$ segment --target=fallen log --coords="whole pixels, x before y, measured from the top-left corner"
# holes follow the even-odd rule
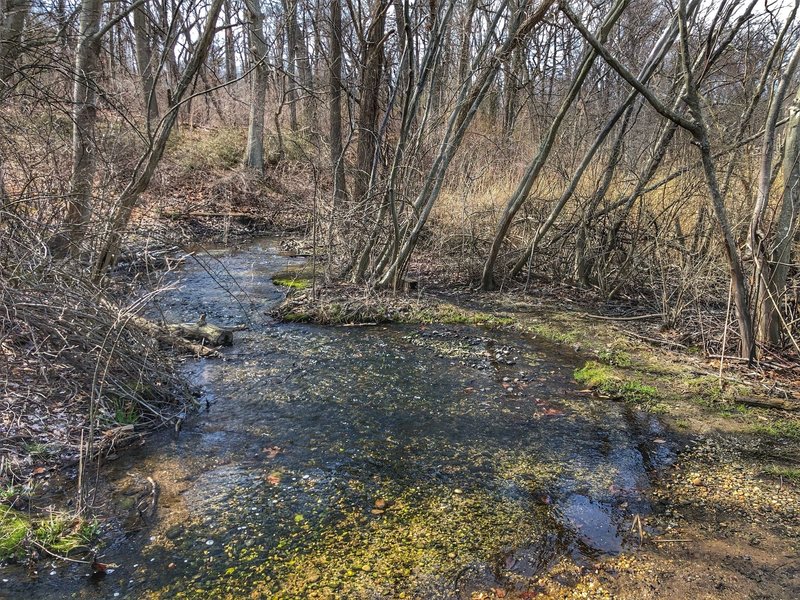
[[[194,354],[199,357],[212,358],[217,358],[222,356],[220,352],[208,346],[188,340],[169,330],[169,328],[161,326],[142,317],[132,315],[131,319],[135,324],[154,338],[161,342]]]
[[[201,320],[201,322],[195,323],[187,323],[167,325],[168,331],[186,339],[208,344],[214,346],[231,346],[233,343],[233,330],[219,327]]]
[[[793,411],[800,410],[800,403],[778,398],[762,398],[746,397],[735,399],[735,402],[744,405],[762,408],[777,409],[789,411]]]

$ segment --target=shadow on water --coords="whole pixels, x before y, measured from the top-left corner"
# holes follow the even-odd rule
[[[190,362],[185,373],[203,389],[203,411],[176,437],[162,436],[116,463],[109,478],[123,486],[128,479],[152,477],[162,489],[157,521],[148,530],[120,539],[107,550],[105,559],[119,566],[102,580],[90,582],[80,567],[63,566],[36,581],[3,574],[5,588],[32,597],[249,597],[459,598],[489,586],[523,590],[565,558],[580,564],[636,546],[633,519],[650,511],[643,496],[652,473],[671,461],[672,452],[657,421],[628,407],[582,394],[571,379],[576,359],[562,349],[513,334],[466,326],[321,327],[273,323],[266,313],[283,297],[269,277],[293,264],[267,240],[237,251],[217,251],[201,264],[193,261],[176,274],[176,287],[157,307],[169,321],[187,321],[204,312],[210,322],[232,325],[249,322],[223,360]]]

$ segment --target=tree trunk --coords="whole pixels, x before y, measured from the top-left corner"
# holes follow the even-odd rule
[[[155,71],[157,67],[153,60],[153,54],[151,46],[152,35],[146,5],[134,9],[133,16],[135,48],[142,96],[148,119],[148,131],[157,124],[159,117],[159,112],[156,94],[156,88]]]
[[[329,135],[330,153],[334,176],[334,191],[333,195],[335,205],[341,205],[346,199],[346,187],[344,154],[342,136],[342,108],[341,104],[342,86],[342,46],[341,42],[342,28],[341,5],[340,0],[331,0],[330,76],[329,81],[330,103],[329,120],[330,130]]]
[[[32,4],[31,0],[0,0],[0,82],[6,83],[14,72],[16,59],[22,54],[22,35],[26,19]]]
[[[462,86],[455,106],[449,118],[446,131],[433,164],[413,205],[415,221],[407,223],[401,230],[407,236],[397,251],[396,256],[389,267],[381,275],[377,285],[384,287],[394,286],[400,279],[416,246],[420,235],[441,192],[443,182],[449,166],[481,104],[487,96],[501,66],[511,53],[544,19],[553,1],[546,0],[529,14],[519,10],[512,14],[506,39],[482,67],[476,66],[475,83]],[[489,52],[491,36],[478,52],[478,57],[484,57]],[[504,10],[498,10],[489,28],[494,31],[500,18],[504,15]]]
[[[236,66],[236,62],[234,38],[234,31],[232,25],[231,4],[231,0],[226,0],[223,9],[223,14],[225,30],[224,58],[225,60],[225,81],[230,82],[236,79],[238,75]],[[244,3],[249,7],[249,0]]]
[[[287,70],[286,71],[288,78],[285,96],[288,102],[289,107],[290,127],[293,132],[299,130],[299,124],[297,114],[297,59],[296,52],[297,48],[296,29],[294,25],[294,0],[283,0],[285,30]]]
[[[526,169],[525,173],[513,195],[508,200],[492,243],[483,271],[480,288],[487,291],[495,288],[494,267],[501,248],[515,216],[526,200],[548,158],[561,125],[588,75],[597,56],[597,51],[588,50],[568,92],[537,153]],[[605,40],[613,26],[622,14],[630,0],[617,0],[610,10],[600,29],[600,39]]]
[[[749,231],[749,243],[754,259],[754,289],[758,291],[754,304],[759,308],[758,323],[758,340],[767,343],[775,341],[780,331],[775,322],[779,320],[777,303],[779,298],[774,296],[771,287],[771,267],[769,258],[770,250],[767,245],[764,219],[767,209],[772,181],[772,165],[776,142],[777,122],[791,81],[800,61],[800,44],[798,44],[788,64],[783,71],[780,83],[774,95],[767,118],[762,149],[762,162],[759,175],[759,186]],[[786,146],[784,153],[790,150]]]
[[[101,41],[98,37],[102,7],[102,0],[83,0],[81,4],[79,38],[76,51],[73,93],[72,160],[72,169],[69,192],[68,208],[65,223],[67,231],[69,251],[74,255],[78,253],[91,212],[91,204],[96,164],[94,142],[97,117],[96,96],[96,81]]]
[[[387,4],[386,0],[378,0],[374,6],[370,25],[363,41],[362,59],[362,71],[360,88],[360,107],[357,125],[358,138],[357,142],[355,172],[353,179],[353,198],[358,202],[366,200],[368,196],[373,164],[378,143],[378,121],[380,106],[380,86],[382,77],[384,60],[383,41]]]
[[[770,344],[779,344],[784,325],[780,307],[786,291],[790,266],[792,262],[792,246],[796,231],[798,210],[800,212],[800,88],[790,109],[790,118],[786,131],[783,161],[783,190],[781,206],[775,227],[774,236],[770,253],[770,271],[762,298],[761,312],[758,327],[760,340]]]
[[[139,160],[129,184],[122,192],[116,202],[117,211],[108,224],[100,246],[100,250],[94,261],[93,274],[94,279],[100,279],[107,268],[116,262],[124,233],[129,223],[131,215],[142,192],[146,190],[154,174],[162,156],[173,127],[177,119],[179,105],[204,63],[213,41],[218,17],[224,0],[214,0],[208,10],[204,31],[194,46],[194,51],[186,67],[177,84],[172,96],[173,104],[163,120],[151,145]]]
[[[247,144],[244,165],[263,173],[264,165],[264,118],[268,71],[266,60],[267,48],[264,31],[264,17],[258,0],[246,0],[246,5],[250,15],[249,36],[251,44],[251,51],[254,67],[251,76],[251,98]]]

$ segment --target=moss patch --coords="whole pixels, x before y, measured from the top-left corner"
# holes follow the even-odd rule
[[[281,274],[273,277],[272,281],[275,285],[292,289],[303,290],[311,286],[311,279],[303,276],[292,274]]]
[[[577,382],[602,394],[627,401],[640,403],[652,401],[657,397],[657,391],[654,387],[635,380],[625,379],[621,376],[611,367],[595,361],[588,361],[584,366],[574,371],[574,377]]]
[[[41,518],[31,518],[24,514],[4,506],[0,511],[0,561],[24,555],[29,540],[55,554],[66,555],[74,550],[91,542],[98,533],[97,521],[90,521],[65,514],[53,513]]]
[[[30,522],[20,513],[11,509],[5,508],[0,508],[0,560],[7,559],[22,553],[23,548],[22,544],[30,529]]]
[[[768,465],[762,470],[765,475],[790,481],[796,484],[800,484],[800,468],[794,467],[789,467],[774,465]]]
[[[444,324],[453,325],[476,325],[492,327],[507,326],[513,324],[514,320],[509,317],[461,308],[449,303],[440,303],[432,306],[410,311],[399,315],[399,321],[406,323]]]

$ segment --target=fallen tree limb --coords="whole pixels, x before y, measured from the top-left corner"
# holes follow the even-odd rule
[[[739,398],[735,400],[736,403],[754,407],[776,409],[791,411],[800,410],[800,403],[794,402],[787,400],[775,398],[754,398]]]
[[[154,338],[161,342],[194,354],[199,357],[212,358],[218,358],[222,356],[217,350],[201,344],[180,337],[177,333],[172,331],[167,327],[163,327],[142,317],[132,315],[131,319],[135,324]]]
[[[187,323],[167,325],[167,330],[183,338],[203,343],[207,343],[213,346],[231,346],[233,343],[233,330],[223,328],[204,322],[197,323]]]

